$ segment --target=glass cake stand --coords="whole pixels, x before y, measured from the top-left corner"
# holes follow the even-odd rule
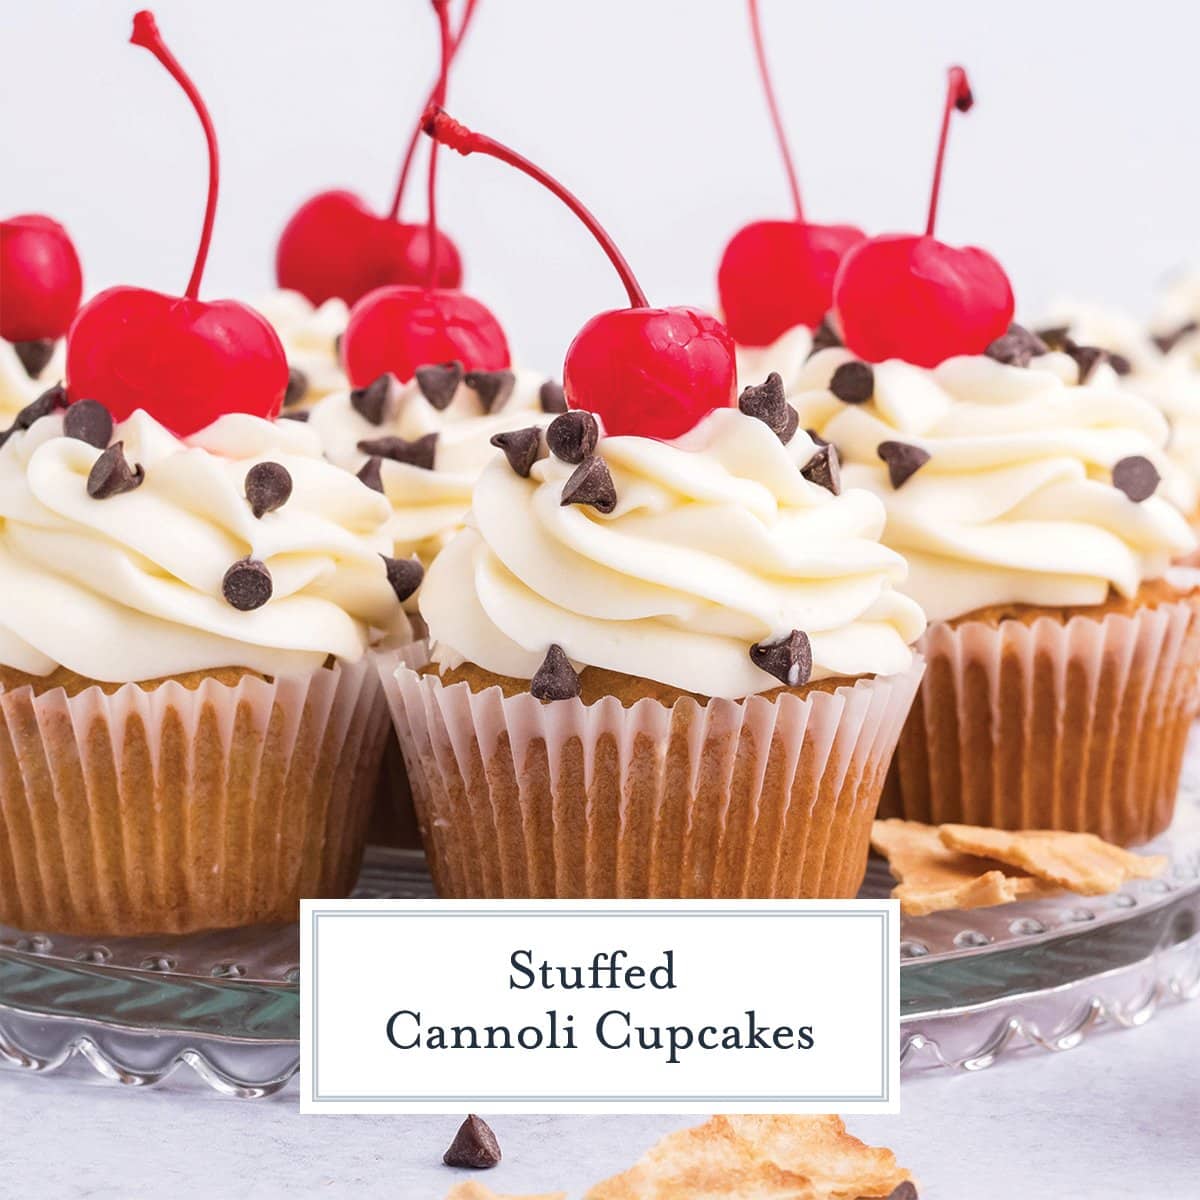
[[[901,1063],[906,1071],[936,1068],[979,1070],[1024,1047],[1058,1051],[1075,1047],[1094,1029],[1135,1027],[1150,1019],[1161,1004],[1200,995],[1200,736],[1192,736],[1175,824],[1146,850],[1170,855],[1170,866],[1161,879],[1131,882],[1114,895],[1086,898],[1067,894],[988,909],[904,918],[901,927]],[[135,1086],[206,1086],[222,1094],[247,1098],[270,1096],[286,1088],[299,1071],[299,928],[293,924],[175,937],[103,939],[43,935],[0,926],[0,1067],[45,1074],[60,1073]],[[421,853],[370,848],[354,895],[365,898],[432,896],[432,887]],[[861,896],[887,896],[893,884],[885,863],[872,858]]]

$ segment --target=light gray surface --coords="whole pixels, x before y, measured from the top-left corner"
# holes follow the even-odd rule
[[[1200,1194],[1200,1002],[1166,1007],[1143,1029],[1104,1033],[1065,1054],[1029,1053],[972,1076],[935,1073],[905,1080],[900,1117],[853,1118],[849,1123],[858,1136],[893,1148],[922,1181],[921,1200],[1179,1200]],[[19,1077],[0,1071],[0,1197],[28,1200],[186,1200],[203,1195],[228,1199],[439,1200],[462,1175],[438,1164],[459,1120],[451,1117],[299,1117],[295,1097],[266,1102],[237,1102],[204,1095],[133,1091],[60,1079]],[[506,1160],[486,1180],[503,1193],[567,1188],[573,1200],[593,1183],[626,1167],[662,1133],[690,1122],[676,1118],[493,1117]]]

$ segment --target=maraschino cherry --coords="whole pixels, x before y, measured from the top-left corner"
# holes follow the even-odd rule
[[[64,335],[77,310],[82,292],[82,274],[78,256],[69,235],[61,224],[42,214],[21,214],[0,222],[0,337],[15,343],[54,340]]]
[[[345,189],[326,191],[309,198],[290,218],[280,238],[276,256],[276,275],[279,286],[301,292],[314,306],[336,296],[351,306],[373,289],[391,284],[423,284],[428,276],[431,257],[437,257],[436,286],[457,289],[462,281],[462,260],[455,243],[441,230],[432,255],[428,225],[401,222],[400,211],[421,130],[419,120],[412,132],[389,211],[380,217],[357,194]],[[451,61],[461,45],[478,0],[467,0],[459,29],[450,42]],[[437,101],[441,79],[440,72],[426,103]]]
[[[767,346],[794,326],[818,327],[830,310],[834,278],[844,254],[867,235],[851,225],[816,225],[805,221],[797,177],[768,68],[757,0],[749,0],[749,13],[759,72],[790,188],[795,214],[795,219],[754,221],[737,232],[725,248],[718,272],[718,293],[725,321],[736,342],[748,346]]]
[[[733,339],[723,324],[707,313],[688,307],[652,308],[625,259],[593,215],[556,180],[520,154],[490,138],[468,129],[436,107],[427,114],[425,130],[437,141],[465,155],[479,152],[508,163],[543,185],[569,207],[598,241],[625,285],[631,307],[605,312],[589,319],[568,348],[562,379],[569,408],[586,410],[600,417],[608,435],[639,435],[665,440],[681,436],[712,410],[733,405],[735,390],[735,356]]]
[[[954,66],[949,73],[925,235],[882,235],[859,244],[846,255],[834,284],[834,307],[845,346],[862,359],[873,362],[894,358],[930,368],[952,356],[978,354],[1007,332],[1014,312],[1014,297],[1008,277],[994,256],[976,247],[954,248],[934,238],[946,146],[952,111],[968,112],[974,101],[965,70]]]
[[[412,378],[418,367],[457,360],[469,371],[498,371],[510,366],[510,353],[505,334],[497,319],[484,305],[456,288],[439,286],[439,240],[436,205],[438,146],[435,142],[430,151],[427,182],[428,244],[433,247],[424,286],[400,285],[380,287],[369,293],[353,307],[342,341],[342,355],[346,373],[354,387],[364,387],[388,372],[403,382]],[[432,0],[439,19],[442,49],[442,65],[435,99],[444,95],[446,78],[453,50],[446,0]]]
[[[165,45],[150,11],[135,14],[130,42],[150,50],[182,87],[199,116],[208,145],[209,179],[205,218],[192,274],[183,298],[125,285],[107,289],[83,305],[70,328],[67,343],[67,387],[70,401],[86,398],[101,402],[117,421],[142,408],[178,434],[192,434],[227,412],[242,412],[270,418],[278,414],[288,381],[288,366],[280,341],[269,323],[249,307],[232,300],[203,302],[197,298],[213,230],[219,182],[219,160],[216,139],[209,115],[192,81]]]

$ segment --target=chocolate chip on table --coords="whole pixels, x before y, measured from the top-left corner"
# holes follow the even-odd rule
[[[375,457],[379,457],[427,470],[434,470],[438,434],[434,432],[413,440],[391,436],[374,439],[365,439],[358,442],[357,447],[360,452]]]
[[[539,403],[542,411],[548,413],[563,413],[567,411],[567,406],[564,389],[559,381],[548,379],[539,387]]]
[[[477,395],[484,411],[489,414],[500,411],[511,397],[515,384],[515,374],[507,369],[498,371],[469,371],[463,377],[463,383]]]
[[[579,696],[581,688],[579,676],[574,670],[561,647],[552,643],[543,661],[531,680],[530,689],[532,695],[538,700],[551,701],[569,699]]]
[[[594,416],[587,411],[575,410],[556,417],[547,428],[546,438],[549,449],[559,460],[572,464],[579,464],[594,452],[598,442],[599,430]]]
[[[448,407],[464,377],[464,366],[459,360],[453,360],[448,362],[423,366],[416,369],[415,378],[421,393],[432,407],[440,411]]]
[[[54,355],[55,339],[35,339],[12,343],[14,351],[28,376],[35,381]]]
[[[1200,324],[1193,320],[1189,320],[1180,325],[1176,329],[1165,334],[1154,336],[1153,341],[1162,353],[1167,354],[1184,338],[1200,329]]]
[[[89,399],[82,399],[69,406],[64,415],[63,430],[64,436],[78,440],[102,450],[106,448],[111,440],[114,428],[112,416],[104,405],[97,401]]]
[[[829,318],[825,317],[813,334],[811,350],[809,357],[824,349],[841,347],[843,343]]]
[[[285,408],[294,406],[302,401],[308,390],[308,379],[305,373],[296,367],[289,367],[287,384],[283,402]]]
[[[258,463],[251,467],[245,478],[245,495],[254,516],[258,518],[281,507],[290,498],[293,488],[293,482],[289,472],[282,464],[268,461]]]
[[[357,478],[371,489],[381,493],[385,492],[381,471],[382,460],[376,456],[372,456],[366,461],[357,473]]]
[[[788,687],[799,687],[808,682],[811,676],[812,666],[811,644],[807,635],[800,630],[793,630],[786,637],[773,641],[764,641],[751,646],[749,654],[753,663]]]
[[[738,400],[739,410],[744,414],[762,421],[786,444],[794,433],[798,423],[798,416],[787,402],[781,377],[778,372],[771,372],[762,384],[748,386],[742,390]]]
[[[930,460],[931,455],[921,447],[902,442],[889,440],[880,443],[877,448],[878,457],[887,465],[890,481],[893,488],[898,489],[906,483],[916,472]]]
[[[541,447],[541,438],[540,429],[536,426],[496,434],[490,439],[490,443],[503,451],[513,471],[520,476],[527,478],[533,465],[539,458]]]
[[[487,1123],[475,1115],[469,1115],[459,1128],[451,1144],[443,1156],[443,1163],[449,1166],[484,1169],[496,1166],[502,1159],[500,1147],[493,1131]]]
[[[374,425],[382,425],[392,413],[394,406],[394,377],[386,373],[378,377],[366,387],[352,390],[350,394],[350,402],[353,408],[369,422]]]
[[[222,582],[222,594],[229,604],[240,611],[250,611],[260,608],[270,600],[273,590],[271,575],[265,564],[258,560],[247,558],[234,563],[226,572]]]
[[[1046,354],[1051,347],[1037,334],[1014,322],[1009,327],[1008,332],[988,345],[984,352],[987,356],[1003,364],[1027,368],[1034,357]]]
[[[593,455],[583,461],[575,470],[564,485],[560,502],[561,506],[576,504],[595,507],[600,513],[609,514],[615,509],[617,498],[614,483],[607,465],[601,457]]]
[[[874,387],[874,375],[872,367],[867,363],[859,361],[851,361],[842,364],[835,370],[829,384],[829,389],[835,397],[845,403],[854,404],[864,403],[872,398]]]
[[[811,482],[827,489],[835,496],[841,494],[840,460],[836,447],[826,444],[820,446],[805,466],[801,468],[801,474]]]
[[[397,559],[382,555],[388,581],[400,602],[404,602],[414,594],[422,582],[424,574],[424,566],[416,559]]]
[[[1142,456],[1127,456],[1118,461],[1112,469],[1112,485],[1122,492],[1132,501],[1139,503],[1149,498],[1155,493],[1161,478],[1158,471],[1150,460]]]
[[[124,455],[123,442],[119,441],[103,451],[93,465],[87,479],[86,490],[91,498],[99,500],[109,498],[136,489],[144,482],[144,472],[140,463],[131,468]]]

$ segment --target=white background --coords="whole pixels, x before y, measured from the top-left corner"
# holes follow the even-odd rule
[[[922,223],[946,65],[957,59],[970,68],[979,104],[953,131],[940,231],[948,241],[978,243],[996,252],[1011,272],[1022,310],[1035,314],[1061,291],[1144,307],[1163,272],[1200,257],[1200,175],[1195,138],[1200,102],[1200,6],[1174,0],[965,3],[960,0],[761,0],[777,79],[813,219],[859,222],[871,232]],[[613,231],[655,302],[712,302],[715,267],[726,239],[748,218],[787,214],[787,195],[757,82],[742,0],[484,0],[453,82],[451,111],[535,157],[575,189]],[[426,0],[164,0],[155,6],[163,32],[211,102],[224,154],[224,190],[205,293],[255,295],[270,284],[275,238],[296,203],[319,188],[347,185],[381,208],[389,200],[400,151],[432,73],[435,25]],[[0,212],[42,209],[66,221],[80,246],[89,288],[120,281],[179,290],[187,278],[203,205],[205,165],[200,131],[184,97],[146,51],[125,44],[134,3],[114,0],[2,0],[0,26]],[[582,320],[624,297],[602,254],[558,203],[500,163],[447,155],[442,202],[446,223],[466,255],[469,288],[499,313],[520,360],[553,371]]]

